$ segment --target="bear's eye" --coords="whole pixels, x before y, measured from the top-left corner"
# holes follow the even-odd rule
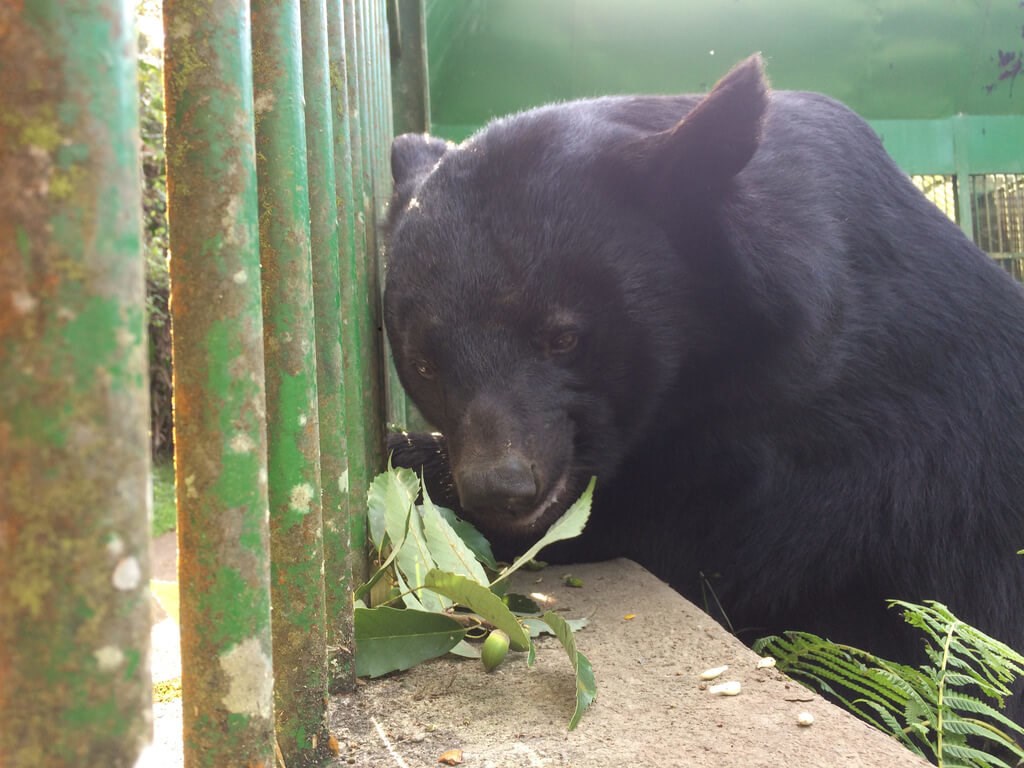
[[[420,377],[428,380],[432,379],[436,376],[436,372],[434,366],[426,360],[421,359],[417,359],[412,362],[412,367]]]
[[[579,333],[574,329],[564,329],[557,332],[551,336],[548,342],[547,349],[550,354],[565,354],[572,351],[577,346],[579,339]]]

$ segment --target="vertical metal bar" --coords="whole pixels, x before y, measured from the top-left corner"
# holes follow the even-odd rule
[[[393,121],[390,61],[388,50],[389,40],[385,0],[370,0],[373,8],[374,22],[371,32],[374,39],[374,82],[376,90],[374,177],[375,209],[378,223],[385,219],[391,192],[390,155],[389,150],[393,134]],[[407,428],[424,424],[422,418],[409,404],[393,363],[389,341],[382,337],[382,355],[384,362],[384,375],[386,410],[389,422]],[[386,265],[385,243],[381,237],[378,242],[378,261],[375,311],[379,326],[381,312],[379,298],[385,277]]]
[[[364,550],[366,539],[365,502],[370,477],[381,465],[383,434],[380,422],[383,406],[380,378],[379,330],[370,311],[369,265],[374,246],[366,145],[372,139],[365,130],[367,105],[363,94],[365,85],[363,51],[360,45],[357,20],[358,0],[343,0],[341,4],[344,46],[343,50],[345,121],[349,129],[351,167],[348,176],[351,180],[351,206],[355,230],[355,248],[349,251],[348,278],[342,265],[343,300],[354,335],[344,350],[347,381],[351,385],[358,378],[359,393],[361,421],[349,418],[350,463],[358,452],[363,458],[364,472],[358,473],[353,465],[350,472],[350,498],[360,506],[351,510],[350,523],[353,577],[358,582],[366,577],[366,557],[356,558]],[[335,114],[339,114],[341,93],[335,93]],[[338,65],[332,48],[332,73]],[[332,31],[331,42],[333,46],[337,37]]]
[[[968,122],[962,114],[952,118],[953,137],[954,167],[958,209],[958,223],[964,233],[970,238],[977,242],[975,232],[972,208],[973,191],[971,182],[969,158],[967,156],[967,138]]]
[[[373,36],[372,48],[374,55],[375,68],[373,76],[377,94],[373,106],[376,129],[374,147],[376,151],[373,188],[374,200],[370,215],[375,245],[367,271],[367,310],[371,327],[377,330],[371,337],[372,345],[369,352],[378,363],[374,385],[374,392],[380,413],[387,415],[386,384],[390,354],[385,363],[381,297],[381,275],[384,267],[383,250],[384,241],[379,232],[390,195],[390,172],[389,168],[390,138],[385,138],[384,131],[389,130],[385,125],[389,119],[382,105],[389,96],[385,89],[389,85],[381,64],[386,55],[386,49],[380,46],[386,38],[386,21],[371,14],[372,23],[367,33]],[[383,430],[378,427],[375,456],[381,461],[383,451]],[[383,0],[366,0],[376,12],[383,8]],[[404,424],[406,420],[404,409],[405,398],[401,399],[402,409],[400,413]]]
[[[181,612],[184,749],[186,767],[273,764],[275,756],[270,609],[270,581],[263,348],[249,11],[246,0],[164,0],[165,72],[175,410],[175,430]]]
[[[151,736],[151,683],[149,679],[148,421],[141,210],[134,35],[130,6],[122,0],[69,0],[65,2],[18,3],[0,12],[5,27],[0,35],[0,238],[4,249],[0,269],[0,763],[16,768],[57,765],[133,766]]]
[[[252,0],[253,67],[262,278],[266,380],[275,700],[277,741],[287,766],[314,766],[327,756],[326,702],[327,674],[317,370],[310,241],[310,220],[299,0]]]
[[[425,11],[425,0],[392,0],[400,21],[396,30],[392,30],[392,37],[398,35],[399,47],[391,53],[393,107],[394,111],[393,131],[396,135],[409,132],[430,132],[429,76],[426,40]]]
[[[378,86],[379,82],[374,62],[373,12],[371,0],[358,0],[355,4],[355,34],[359,48],[360,89],[363,145],[363,170],[366,198],[366,212],[367,254],[363,279],[367,298],[365,309],[369,327],[377,330],[369,339],[368,353],[374,360],[381,361],[385,358],[380,306],[380,270],[382,266],[380,255],[381,241],[378,235],[378,225],[380,210],[380,175],[384,148],[379,129],[381,117]],[[374,379],[368,386],[378,413],[384,413],[389,423],[406,424],[405,398],[388,398],[387,362],[381,367],[374,370]],[[374,447],[382,446],[383,438],[381,433]],[[382,455],[378,447],[376,456]]]
[[[343,349],[353,343],[358,350],[358,340],[351,339],[355,324],[346,316],[350,309],[343,301],[342,272],[347,280],[350,254],[355,250],[351,171],[345,98],[344,41],[340,0],[303,0],[302,9],[307,134],[317,339],[318,384],[321,418],[321,469],[323,480],[325,597],[327,610],[327,646],[329,687],[333,690],[352,690],[355,685],[355,669],[352,659],[354,628],[352,616],[352,552],[349,517],[363,508],[364,502],[349,497],[353,475],[366,476],[365,461],[358,449],[352,459],[348,442],[348,423],[359,419],[362,406],[357,375],[351,383],[345,377]],[[330,53],[340,52],[341,63],[332,70]],[[336,108],[335,97],[342,101]]]

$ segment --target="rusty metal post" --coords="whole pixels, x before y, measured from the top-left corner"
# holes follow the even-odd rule
[[[361,113],[367,106],[360,100],[358,54],[354,47],[353,0],[329,0],[328,9],[330,72],[335,133],[335,169],[341,230],[341,276],[344,323],[343,354],[347,417],[346,434],[348,448],[350,513],[349,517],[350,559],[343,567],[353,583],[360,583],[366,578],[366,496],[372,475],[379,470],[383,436],[380,423],[381,405],[377,383],[380,367],[372,341],[376,331],[369,314],[366,273],[368,224],[366,217],[368,198],[363,185]],[[336,600],[348,606],[351,599],[337,588]]]
[[[327,648],[329,681],[333,690],[351,690],[355,684],[353,652],[352,589],[349,518],[350,506],[358,511],[364,502],[349,498],[351,472],[348,458],[346,406],[347,383],[344,378],[342,348],[348,341],[342,301],[341,267],[348,255],[340,248],[353,248],[354,225],[351,219],[351,182],[348,186],[348,199],[339,198],[336,163],[346,166],[348,149],[344,141],[337,147],[343,158],[338,162],[335,147],[336,132],[346,127],[335,123],[332,106],[331,75],[328,54],[328,16],[326,0],[302,0],[303,65],[305,87],[307,148],[310,194],[314,300],[316,326],[323,516],[325,591],[327,611]],[[364,461],[356,459],[357,471],[364,472]],[[361,409],[358,399],[352,405]],[[337,42],[344,45],[340,33]]]
[[[165,74],[175,412],[176,480],[177,487],[185,766],[189,768],[273,764],[275,760],[264,373],[249,8],[246,0],[164,0]]]
[[[131,8],[122,0],[12,3],[0,8],[0,764],[17,768],[64,765],[133,766],[151,736],[151,687],[148,658],[150,616],[148,536],[149,468],[144,292],[135,47]]]
[[[314,765],[327,756],[326,706],[327,684],[319,425],[316,378],[317,371],[310,242],[309,208],[299,0],[252,0],[257,163],[259,195],[266,377],[275,697],[278,743],[288,767]]]

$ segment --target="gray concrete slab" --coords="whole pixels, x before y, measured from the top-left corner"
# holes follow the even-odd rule
[[[590,625],[577,635],[578,648],[593,662],[599,697],[575,731],[566,730],[574,705],[575,682],[567,657],[555,639],[541,640],[535,666],[528,670],[523,653],[514,655],[493,673],[486,673],[479,662],[447,659],[430,662],[404,673],[362,684],[354,695],[334,697],[331,727],[341,746],[339,764],[370,768],[436,766],[439,756],[451,749],[462,749],[464,766],[475,768],[602,768],[616,766],[784,768],[863,767],[909,768],[927,765],[892,740],[771,669],[756,669],[758,657],[691,604],[639,566],[623,559],[606,563],[553,568],[518,578],[517,590],[550,593],[565,617],[590,616]],[[730,668],[720,679],[740,682],[741,694],[730,697],[712,695],[698,677],[703,670],[724,664]],[[584,580],[581,590],[563,586],[561,576],[570,573]],[[811,713],[813,725],[798,725],[800,713]]]

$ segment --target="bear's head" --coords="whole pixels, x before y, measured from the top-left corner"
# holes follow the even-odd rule
[[[715,212],[732,191],[733,181],[757,149],[768,94],[759,56],[734,68],[706,97],[607,98],[546,107],[496,121],[458,147],[421,134],[399,136],[391,148],[394,191],[390,212],[384,317],[401,382],[424,416],[447,437],[453,479],[463,510],[485,530],[505,538],[528,538],[544,531],[580,493],[592,474],[606,482],[663,413],[665,397],[687,398],[682,370],[699,371],[706,355],[721,355],[722,306],[730,289],[717,277],[726,267],[715,263]]]

